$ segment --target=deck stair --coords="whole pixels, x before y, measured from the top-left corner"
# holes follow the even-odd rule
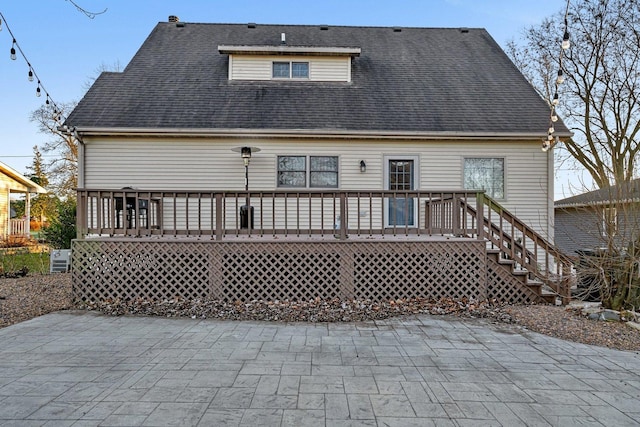
[[[563,304],[567,304],[570,299],[570,288],[575,279],[575,271],[572,260],[538,233],[492,199],[485,195],[481,201],[475,207],[461,200],[460,205],[471,218],[483,218],[483,227],[475,227],[478,233],[475,237],[482,238],[487,241],[487,256],[490,265],[498,266],[522,283],[525,289],[535,294],[538,302],[554,302],[558,296],[562,299]],[[482,215],[478,215],[478,206],[483,210]]]
[[[487,249],[487,260],[490,265],[494,265],[514,278],[516,285],[521,288],[521,292],[525,295],[527,300],[540,303],[555,303],[557,295],[552,291],[542,282],[531,277],[529,271],[517,267],[516,263],[513,259],[504,258],[503,254],[497,249]],[[512,302],[520,302],[520,300],[516,300]]]

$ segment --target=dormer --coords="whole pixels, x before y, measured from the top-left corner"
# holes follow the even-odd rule
[[[361,49],[357,47],[336,47],[290,46],[285,44],[285,34],[282,32],[282,44],[253,46],[241,45],[222,45],[218,46],[219,53],[229,55],[229,80],[289,81],[344,82],[351,82],[351,59],[360,55]]]

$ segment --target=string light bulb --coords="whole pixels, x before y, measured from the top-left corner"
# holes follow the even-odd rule
[[[552,99],[550,101],[550,122],[548,130],[547,140],[543,140],[542,151],[548,151],[552,144],[555,132],[554,123],[556,123],[559,119],[556,108],[559,103],[559,98],[558,91],[559,87],[565,80],[563,65],[563,59],[565,52],[570,46],[570,37],[568,29],[568,20],[570,4],[570,0],[566,0],[566,7],[564,17],[564,29],[558,63],[559,66],[555,83],[555,92]],[[559,143],[559,136],[555,136],[556,143]]]
[[[16,60],[17,59],[15,46],[16,42],[15,38],[14,37],[12,46],[10,50],[10,57],[12,60]]]
[[[0,30],[2,30],[3,23],[12,40],[12,45],[10,51],[10,56],[11,60],[16,60],[19,52],[28,67],[28,72],[27,76],[29,81],[37,80],[36,97],[42,97],[43,92],[46,97],[45,103],[49,108],[54,107],[55,111],[56,121],[60,121],[63,116],[62,110],[58,108],[54,100],[52,99],[47,90],[40,80],[35,68],[31,64],[17,40],[13,32],[4,15],[0,11]]]
[[[542,151],[544,152],[546,152],[550,149],[551,145],[550,141],[548,140],[543,140],[542,145]]]
[[[562,41],[561,46],[563,50],[568,50],[570,47],[570,39],[569,32],[566,30],[565,30]]]

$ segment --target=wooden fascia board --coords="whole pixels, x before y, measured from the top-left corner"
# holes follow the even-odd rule
[[[529,133],[507,132],[499,133],[477,132],[417,132],[409,131],[405,132],[389,131],[350,131],[337,129],[333,130],[309,130],[293,129],[289,130],[269,129],[209,129],[153,128],[110,128],[88,127],[76,127],[75,131],[82,136],[158,136],[181,137],[203,137],[258,138],[262,137],[285,138],[290,137],[320,139],[397,139],[436,140],[440,139],[451,140],[502,140],[507,141],[512,140],[542,140],[546,134],[542,133]],[[568,137],[572,134],[561,134],[560,137]]]
[[[219,53],[224,54],[257,55],[276,55],[321,56],[343,56],[356,57],[361,54],[361,48],[357,47],[321,47],[299,46],[278,45],[260,46],[230,45],[219,45],[218,48]]]

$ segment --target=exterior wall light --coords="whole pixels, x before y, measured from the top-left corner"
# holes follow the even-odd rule
[[[362,173],[366,172],[366,164],[364,160],[361,160],[360,163],[360,170]]]

